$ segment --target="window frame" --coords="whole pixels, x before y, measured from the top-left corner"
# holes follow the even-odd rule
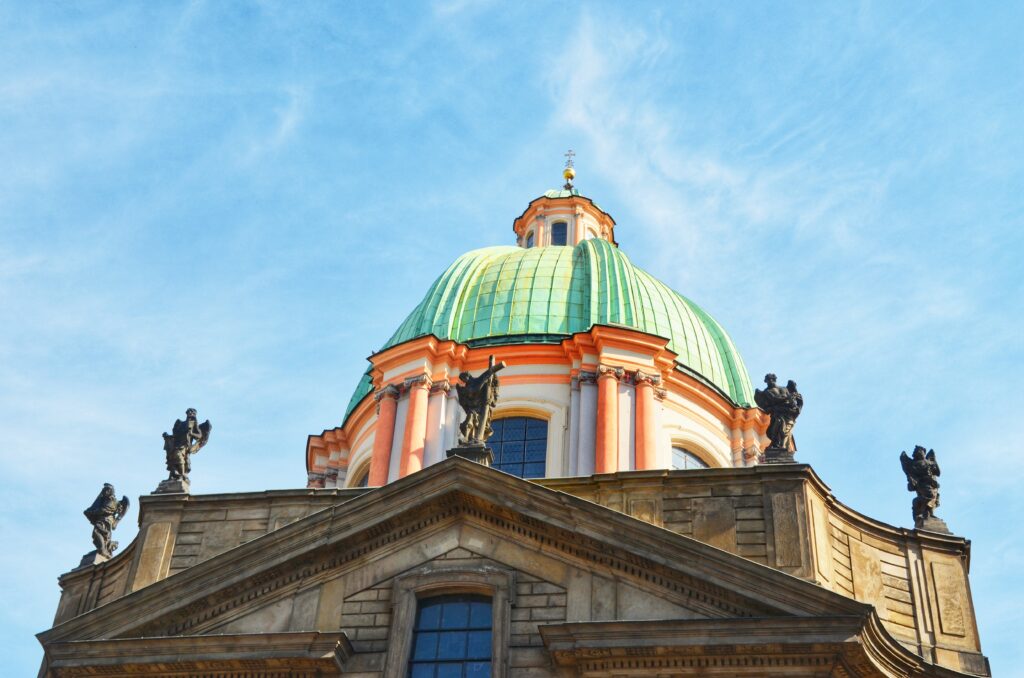
[[[673,441],[670,448],[670,470],[684,471],[701,470],[705,468],[715,468],[717,465],[709,461],[709,456],[701,450],[697,449],[691,444]],[[700,462],[705,466],[694,469],[690,468],[675,468],[674,463],[675,452],[676,448],[680,450],[696,459]]]
[[[493,640],[493,600],[491,596],[478,593],[466,593],[446,593],[418,598],[412,633],[412,652],[407,667],[407,675],[414,675],[416,665],[430,665],[433,674],[439,666],[446,665],[450,666],[458,665],[462,674],[467,663],[487,663],[489,675],[493,661],[493,643],[475,648],[475,652],[470,650],[470,635],[486,633],[487,640]],[[440,657],[442,646],[441,639],[447,632],[461,635],[466,642],[460,657]],[[452,627],[443,623],[448,613],[444,611],[454,604],[465,604],[467,613],[464,624]],[[417,659],[415,650],[421,635],[425,640],[428,635],[433,636],[434,657]],[[476,619],[475,625],[470,605],[486,606],[487,617]],[[436,609],[436,619],[431,623],[425,623],[424,612],[428,607]],[[424,629],[421,625],[430,627]]]
[[[449,594],[471,593],[490,596],[492,608],[492,678],[507,678],[511,619],[511,608],[514,604],[515,574],[512,570],[490,566],[447,568],[431,564],[395,579],[392,600],[392,613],[388,650],[383,676],[407,676],[419,600]]]
[[[550,246],[569,246],[569,225],[567,221],[561,220],[551,222],[550,229]],[[555,242],[556,226],[564,226],[565,230],[565,242],[560,244]]]
[[[364,489],[369,487],[368,482],[369,478],[370,466],[369,460],[361,463],[356,468],[356,473],[346,477],[346,488],[351,489]],[[366,485],[362,485],[358,484],[365,478],[366,480]]]
[[[526,463],[543,463],[544,468],[541,475],[528,477],[510,472],[497,467],[497,457],[492,463],[492,467],[505,473],[527,480],[534,480],[548,477],[548,460],[551,443],[551,424],[550,419],[533,412],[523,412],[515,409],[503,412],[495,412],[491,424],[501,421],[518,418],[543,422],[545,426],[544,445],[544,462],[527,462],[525,445],[528,441],[524,434],[524,444],[523,459],[521,463],[525,470]],[[493,442],[493,438],[488,442]]]

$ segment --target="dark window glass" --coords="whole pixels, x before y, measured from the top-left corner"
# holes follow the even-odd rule
[[[709,468],[708,464],[695,454],[684,448],[678,447],[672,447],[672,467],[677,470],[696,469]]]
[[[535,236],[533,232],[530,232],[527,237],[526,242],[526,248],[530,248],[534,247],[535,241]]]
[[[562,246],[567,245],[567,224],[564,222],[557,222],[552,225],[551,245]]]
[[[492,422],[494,434],[488,441],[488,446],[492,448],[494,455],[493,467],[510,474],[525,478],[536,478],[545,476],[546,448],[548,429],[548,421],[524,417],[510,417]]]
[[[467,594],[428,597],[419,601],[414,629],[408,676],[412,678],[489,678],[491,674],[492,640],[492,611],[490,599],[484,596]]]
[[[369,473],[368,467],[359,478],[354,486],[361,488],[368,487]]]

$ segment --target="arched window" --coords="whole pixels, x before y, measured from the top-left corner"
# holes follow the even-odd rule
[[[567,222],[557,222],[552,224],[551,239],[551,244],[555,246],[565,246],[567,243]]]
[[[487,441],[494,453],[493,467],[510,474],[525,478],[535,478],[544,477],[546,463],[548,421],[525,417],[509,417],[492,422],[494,435]]]
[[[694,453],[682,447],[673,446],[672,451],[672,468],[676,470],[683,470],[709,468],[709,465]]]
[[[346,486],[350,488],[363,488],[368,487],[370,463],[363,463],[353,470],[350,466],[349,478],[351,478],[351,482],[346,482]]]
[[[526,248],[533,248],[535,243],[535,235],[532,231],[527,235],[526,242]]]
[[[409,678],[482,678],[491,676],[492,648],[492,603],[489,597],[472,594],[458,594],[423,598],[418,601],[412,641],[408,674]]]

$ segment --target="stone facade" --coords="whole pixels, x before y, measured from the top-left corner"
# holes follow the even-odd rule
[[[807,465],[788,465],[690,471],[650,471],[528,482],[455,457],[383,487],[366,490],[303,490],[204,496],[154,495],[141,498],[139,537],[109,562],[67,573],[60,580],[63,593],[53,628],[38,635],[47,653],[41,675],[404,676],[416,599],[447,591],[483,593],[493,599],[494,676],[773,675],[800,676],[988,675],[987,662],[981,654],[968,579],[970,544],[962,538],[884,526],[840,504]]]

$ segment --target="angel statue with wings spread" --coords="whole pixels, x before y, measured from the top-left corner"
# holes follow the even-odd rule
[[[764,456],[767,462],[793,461],[792,454],[797,449],[793,435],[794,424],[802,411],[804,401],[803,397],[798,391],[795,381],[790,380],[785,388],[778,387],[776,374],[770,373],[765,376],[765,382],[768,388],[764,390],[756,389],[754,395],[755,402],[763,410],[769,414],[770,421],[765,434],[770,442]]]
[[[189,408],[186,412],[186,421],[176,420],[171,434],[163,433],[167,469],[169,473],[168,481],[182,481],[187,482],[190,469],[190,457],[198,452],[208,441],[212,426],[208,420],[201,424],[197,424],[197,411],[193,408]]]
[[[83,512],[85,516],[93,526],[92,541],[96,548],[96,555],[109,559],[118,546],[117,542],[112,540],[112,533],[129,508],[129,499],[124,495],[121,500],[117,500],[114,488],[111,484],[106,483],[92,505]]]
[[[945,528],[945,524],[933,514],[939,505],[939,483],[937,479],[940,474],[940,469],[933,450],[926,451],[923,446],[915,446],[912,457],[907,455],[905,451],[901,453],[900,459],[902,467],[907,479],[907,489],[917,494],[912,503],[912,510],[916,528],[926,527],[930,529]]]

